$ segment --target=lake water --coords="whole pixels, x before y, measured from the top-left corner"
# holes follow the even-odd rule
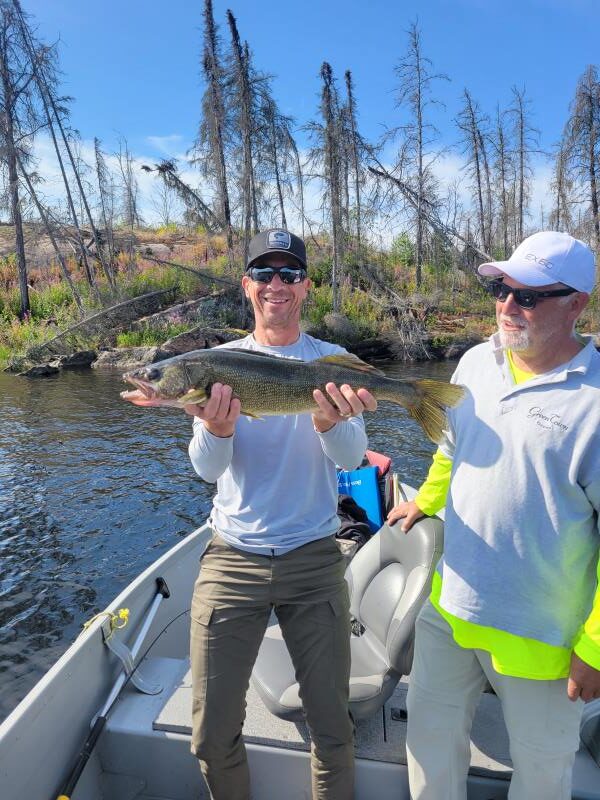
[[[191,431],[191,418],[173,409],[140,409],[122,401],[118,394],[124,387],[119,374],[84,370],[44,379],[25,379],[0,373],[0,721],[8,714],[77,636],[83,623],[104,607],[145,567],[206,519],[215,488],[195,476],[186,453]],[[371,448],[391,455],[395,471],[408,483],[417,484],[425,477],[434,447],[424,436],[418,426],[393,404],[381,403],[377,413],[365,415]],[[455,364],[426,362],[414,365],[390,365],[384,369],[391,376],[449,378]]]

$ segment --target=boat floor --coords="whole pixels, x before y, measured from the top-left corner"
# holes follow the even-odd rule
[[[101,786],[101,797],[113,800],[202,800],[209,797],[195,759],[190,752],[191,716],[191,687],[189,663],[186,659],[154,657],[144,661],[145,677],[162,682],[163,690],[157,695],[143,695],[130,686],[125,689],[110,716],[105,733],[100,740],[96,775],[87,774],[87,778]],[[310,742],[306,725],[277,719],[267,710],[251,686],[248,692],[244,736],[248,751],[254,800],[303,800],[310,797],[309,760]],[[409,800],[405,762],[406,698],[407,682],[402,681],[379,715],[356,722],[357,798],[386,800]],[[505,800],[511,771],[507,736],[498,699],[493,694],[483,694],[475,717],[471,746],[472,762],[468,800]],[[598,768],[583,747],[576,759],[573,797],[588,800],[600,799],[600,787],[592,792]],[[86,793],[86,780],[82,780],[73,800],[93,796]]]
[[[379,714],[365,720],[356,720],[355,757],[377,761],[406,764],[405,752],[407,716],[406,703],[407,682],[403,680],[398,685],[394,693]],[[487,694],[482,697],[475,719],[472,736],[472,772],[508,780],[512,771],[508,745],[508,738],[503,722],[498,726],[498,719],[502,719],[497,697]],[[247,712],[243,730],[245,741],[272,747],[310,751],[310,736],[305,722],[291,722],[275,717],[264,705],[256,691],[250,686],[247,696]],[[191,675],[188,669],[177,687],[153,723],[154,730],[191,735]]]

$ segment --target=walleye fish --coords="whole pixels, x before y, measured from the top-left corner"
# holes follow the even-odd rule
[[[453,407],[463,398],[464,390],[461,386],[429,379],[403,380],[389,378],[381,371],[351,354],[330,355],[310,362],[280,357],[244,349],[216,348],[189,352],[126,373],[122,378],[138,388],[120,393],[122,398],[138,406],[167,406],[182,407],[187,404],[204,405],[210,396],[211,386],[216,382],[231,385],[234,397],[240,399],[242,414],[259,418],[269,415],[310,413],[319,410],[312,393],[317,388],[326,394],[325,385],[331,381],[337,385],[348,384],[354,389],[364,387],[378,399],[390,401],[406,408],[410,416],[418,421],[428,436],[435,442],[440,440],[445,423],[444,407]]]

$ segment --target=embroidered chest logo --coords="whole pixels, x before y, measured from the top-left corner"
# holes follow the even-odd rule
[[[545,411],[540,406],[534,406],[529,409],[527,416],[529,418],[535,420],[536,424],[542,428],[548,430],[557,430],[563,432],[569,431],[568,425],[562,422],[560,414]]]

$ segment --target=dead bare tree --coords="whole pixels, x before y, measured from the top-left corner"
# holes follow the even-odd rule
[[[409,180],[415,191],[417,202],[415,221],[416,238],[415,253],[416,286],[420,287],[422,280],[423,248],[424,237],[426,232],[422,210],[426,196],[432,202],[435,191],[435,182],[432,167],[437,155],[430,152],[430,146],[438,138],[438,132],[434,125],[427,120],[427,111],[429,106],[437,102],[431,98],[432,84],[438,80],[449,80],[445,74],[431,74],[432,61],[424,56],[421,39],[421,33],[417,23],[413,21],[408,32],[409,43],[406,53],[395,69],[399,80],[397,105],[401,107],[408,106],[411,117],[408,123],[401,127],[404,139],[403,162],[407,164],[410,175]]]
[[[242,216],[244,228],[244,238],[243,251],[245,264],[248,256],[248,245],[252,234],[258,232],[258,204],[256,196],[256,182],[254,172],[254,142],[256,126],[256,93],[250,73],[250,51],[247,43],[242,47],[235,17],[228,9],[227,16],[231,38],[233,84],[234,88],[231,100],[238,129],[241,135],[242,147]]]
[[[241,135],[242,147],[242,175],[243,223],[244,236],[243,245],[243,258],[246,263],[250,238],[253,232],[257,232],[259,226],[253,153],[253,145],[254,133],[256,126],[254,122],[254,91],[251,85],[250,72],[250,59],[248,47],[243,48],[240,39],[236,21],[232,12],[228,9],[227,17],[231,35],[231,39],[233,59],[233,84],[235,88],[232,100],[232,106],[238,110],[234,115],[237,123],[237,127]]]
[[[42,204],[36,192],[31,178],[17,153],[16,156],[19,169],[28,190],[30,196],[33,201],[51,242],[53,248],[63,277],[70,289],[78,309],[83,318],[85,311],[81,296],[75,284],[72,279],[62,252],[56,239],[55,232],[55,227],[51,220],[51,216],[48,211]]]
[[[18,0],[11,0],[24,45],[29,56],[34,80],[36,84],[63,181],[66,197],[80,256],[88,282],[97,297],[96,281],[93,268],[88,258],[88,252],[85,245],[62,155],[54,126],[58,127],[63,146],[68,156],[93,235],[99,245],[97,233],[70,144],[63,122],[63,117],[66,113],[64,101],[57,98],[55,91],[55,49],[41,45],[35,41],[27,20]],[[113,278],[108,265],[103,260],[99,251],[99,260],[110,285],[114,287]]]
[[[466,236],[449,222],[444,222],[440,219],[437,208],[426,201],[421,207],[421,212],[424,216],[428,225],[450,246],[456,247],[455,239],[459,241],[471,251],[487,261],[492,260],[490,253],[479,247],[471,238],[468,231]],[[397,187],[410,205],[416,210],[418,206],[418,199],[415,192],[408,184],[389,172],[371,151],[372,158],[377,167],[369,166],[368,171],[376,177],[393,184]]]
[[[25,319],[30,311],[30,304],[23,227],[23,218],[18,173],[19,157],[24,163],[28,157],[31,138],[43,123],[41,119],[33,90],[34,73],[22,36],[17,16],[13,4],[7,0],[0,0],[0,150],[6,169],[11,220],[15,228],[15,245],[20,301],[19,319]]]
[[[482,150],[485,141],[482,131],[487,122],[478,105],[466,88],[463,93],[464,104],[457,117],[456,122],[462,134],[463,150],[467,158],[467,167],[475,182],[474,188],[478,215],[479,227],[483,249],[491,253],[491,223],[486,209],[488,205],[485,195],[485,162]]]
[[[549,218],[550,227],[558,231],[573,231],[573,219],[571,209],[574,203],[573,195],[574,183],[569,167],[568,143],[563,138],[555,150],[553,174],[551,185],[553,193],[553,206]]]
[[[225,154],[227,121],[224,82],[224,73],[220,61],[217,28],[214,20],[212,0],[204,0],[204,47],[202,65],[206,86],[202,102],[202,120],[198,137],[195,147],[196,159],[201,165],[205,177],[214,182],[217,194],[217,216],[226,235],[229,266],[233,270],[234,257],[233,248],[233,232]]]
[[[104,231],[106,247],[108,254],[108,260],[111,266],[111,273],[113,273],[115,268],[115,251],[113,222],[114,216],[114,186],[111,174],[107,167],[104,156],[101,149],[101,143],[99,139],[95,137],[94,142],[96,173],[100,202],[100,209],[101,219]]]
[[[177,199],[171,187],[163,181],[159,181],[158,183],[154,183],[150,201],[152,207],[156,213],[160,224],[164,226],[169,226],[173,224],[175,219]]]
[[[345,76],[346,95],[344,108],[348,142],[349,160],[351,165],[355,206],[355,221],[357,259],[360,266],[362,262],[362,190],[365,180],[365,170],[362,157],[362,141],[358,129],[356,103],[351,71],[347,69]]]
[[[321,136],[321,143],[318,156],[322,161],[326,196],[328,201],[332,240],[332,268],[331,279],[333,296],[332,307],[334,313],[340,310],[340,286],[343,257],[343,237],[340,168],[341,164],[339,128],[340,124],[339,101],[330,63],[324,62],[321,68],[322,89],[320,110],[324,121],[320,128]]]
[[[513,117],[514,125],[513,140],[515,144],[515,160],[516,240],[515,244],[523,239],[525,218],[528,212],[528,205],[531,193],[530,185],[532,172],[530,164],[532,151],[538,147],[537,139],[539,132],[530,125],[529,118],[529,110],[530,104],[526,97],[525,89],[519,89],[512,87],[513,105],[509,111]]]
[[[139,189],[134,169],[134,162],[129,150],[126,138],[119,138],[119,150],[116,157],[121,177],[121,200],[122,206],[121,213],[124,224],[130,230],[125,250],[128,270],[132,271],[135,267],[134,236],[134,228],[141,226],[141,218],[137,206]]]
[[[600,217],[599,213],[600,199],[598,180],[600,168],[600,84],[597,66],[589,65],[580,78],[577,85],[574,99],[571,105],[571,112],[566,129],[566,138],[568,145],[569,161],[575,175],[585,190],[585,198],[591,215],[592,237],[596,251],[600,253]]]
[[[510,209],[509,204],[510,194],[509,187],[512,183],[511,176],[511,162],[508,137],[506,126],[505,113],[501,112],[497,105],[496,113],[495,136],[491,137],[492,146],[494,150],[494,168],[496,191],[499,202],[500,217],[498,221],[499,231],[502,242],[502,258],[507,258],[509,254],[509,219]]]
[[[291,153],[292,153],[295,170],[296,184],[299,197],[299,207],[301,222],[301,233],[303,240],[305,237],[305,218],[304,195],[304,177],[302,165],[298,148],[291,130],[287,130],[287,134],[288,146]]]
[[[299,196],[299,209],[304,233],[304,202],[302,165],[293,132],[294,119],[280,112],[274,99],[268,81],[260,89],[260,102],[259,113],[261,137],[261,146],[260,155],[262,179],[267,186],[274,186],[273,216],[277,216],[277,223],[286,229],[288,225],[288,217],[286,211],[286,202],[294,202],[294,176],[296,179]]]
[[[118,165],[121,176],[122,206],[122,215],[124,224],[132,230],[141,225],[141,217],[138,210],[138,201],[139,189],[135,173],[134,160],[129,150],[127,141],[124,137],[119,140],[119,151],[116,155]]]

